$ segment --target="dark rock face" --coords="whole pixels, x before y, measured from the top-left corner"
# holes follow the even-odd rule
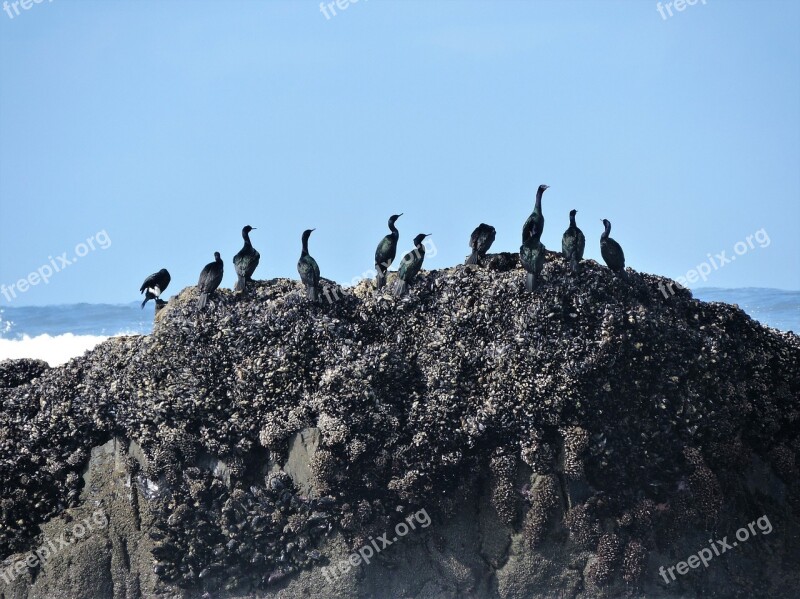
[[[665,299],[657,286],[666,279],[631,272],[624,280],[589,260],[575,277],[555,254],[549,252],[540,289],[527,295],[515,254],[487,255],[485,268],[460,267],[421,274],[406,299],[374,294],[368,281],[349,291],[331,287],[317,306],[306,301],[299,283],[286,280],[255,282],[249,298],[219,291],[201,314],[195,308],[195,289],[185,290],[161,311],[152,336],[110,339],[87,356],[0,389],[0,557],[31,551],[64,518],[94,502],[111,513],[100,553],[109,564],[93,587],[110,596],[267,596],[275,589],[285,597],[529,597],[564,593],[568,596],[698,596],[713,591],[721,596],[793,597],[798,587],[800,492],[797,463],[800,452],[800,339],[763,327],[732,306],[697,302],[685,291]],[[699,569],[665,583],[659,572],[766,514],[773,526]],[[365,547],[423,509],[434,521],[381,552],[371,564],[331,571],[351,551]],[[81,590],[55,579],[59,566],[53,561],[17,576],[5,592],[11,597],[45,588],[70,595]],[[98,470],[91,451],[117,438],[113,470]]]

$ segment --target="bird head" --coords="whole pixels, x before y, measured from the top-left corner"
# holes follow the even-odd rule
[[[247,225],[242,229],[242,233],[245,234],[246,234],[253,230],[256,230],[256,228],[249,225]]]
[[[572,209],[569,214],[570,214],[570,217],[574,219],[575,215],[577,214],[577,210],[576,209]]]
[[[389,218],[389,222],[393,224],[398,218],[404,214],[402,213],[394,215],[393,215]]]
[[[418,234],[414,239],[414,245],[417,246],[421,245],[422,243],[426,237],[432,235],[430,234]]]
[[[610,230],[611,224],[607,219],[602,219],[602,222],[605,228],[609,230]]]
[[[538,190],[541,194],[542,193],[551,186],[544,184],[543,184],[539,186]]]
[[[214,252],[215,261],[217,262],[221,262],[221,257],[219,252]]]

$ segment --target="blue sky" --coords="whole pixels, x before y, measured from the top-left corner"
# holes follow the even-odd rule
[[[196,282],[200,269],[220,250],[226,265],[225,286],[233,286],[232,256],[241,247],[241,226],[256,226],[251,238],[263,257],[255,278],[295,277],[302,230],[316,226],[310,247],[325,276],[346,284],[368,270],[389,214],[402,211],[400,251],[408,250],[416,233],[432,233],[438,253],[425,259],[430,269],[463,262],[470,232],[480,222],[492,223],[498,231],[494,249],[516,251],[539,183],[552,185],[545,195],[545,246],[557,250],[572,207],[587,238],[587,257],[599,259],[600,219],[608,217],[633,269],[678,277],[763,229],[770,245],[756,245],[696,286],[800,288],[800,2],[701,0],[664,20],[653,1],[546,1],[361,0],[327,19],[316,1],[133,1],[45,0],[12,18],[0,11],[0,284],[13,284],[101,231],[112,241],[12,299],[10,305],[133,301],[143,277],[165,266],[174,276],[168,295]]]

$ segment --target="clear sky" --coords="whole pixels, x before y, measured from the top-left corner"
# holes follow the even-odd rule
[[[498,228],[494,250],[518,251],[521,225],[531,211],[537,185],[546,182],[544,245],[557,250],[572,207],[587,238],[587,257],[599,259],[600,219],[608,217],[633,269],[678,277],[725,250],[729,256],[759,230],[761,240],[695,286],[800,288],[800,2],[704,0],[660,14],[655,1],[361,0],[325,17],[318,1],[24,0],[30,7],[0,11],[0,282],[8,286],[63,255],[87,254],[11,300],[11,305],[134,301],[143,277],[165,266],[173,275],[168,295],[196,282],[201,268],[220,250],[227,267],[223,286],[233,286],[232,256],[241,246],[240,230],[246,223],[258,228],[251,236],[262,257],[256,278],[295,277],[302,230],[317,227],[310,244],[324,276],[346,284],[368,270],[390,214],[402,211],[400,251],[409,250],[415,233],[432,233],[438,253],[425,259],[428,269],[463,263],[471,230],[482,221]],[[79,245],[94,236],[95,250]]]

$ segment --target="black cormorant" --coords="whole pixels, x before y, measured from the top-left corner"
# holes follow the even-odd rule
[[[562,239],[562,252],[564,259],[570,263],[572,272],[577,273],[579,270],[579,263],[583,257],[585,246],[585,237],[582,231],[577,227],[575,217],[577,210],[574,209],[570,211],[570,224],[568,228],[564,233]]]
[[[154,299],[158,300],[161,294],[167,287],[172,278],[166,268],[163,268],[157,272],[152,274],[146,278],[141,287],[139,292],[145,294],[145,298],[141,305],[142,309],[143,309],[148,300]]]
[[[495,228],[482,222],[472,233],[470,239],[470,245],[472,252],[464,264],[478,264],[479,260],[483,259],[493,243],[496,236],[496,232]]]
[[[532,234],[534,227],[536,227],[540,235],[544,227],[544,220],[541,203],[544,191],[550,186],[543,184],[539,186],[537,192],[535,206],[533,211],[524,224],[522,234],[522,239],[524,243]]]
[[[206,265],[201,272],[197,285],[199,293],[198,304],[198,308],[202,309],[206,306],[209,295],[215,291],[219,286],[223,277],[224,266],[219,252],[214,252],[215,261]]]
[[[535,290],[538,284],[538,279],[543,267],[545,254],[545,246],[540,241],[542,230],[535,225],[530,231],[530,235],[524,239],[519,251],[520,262],[527,273],[525,286],[527,291],[531,292]]]
[[[244,240],[244,247],[234,256],[233,261],[237,277],[237,281],[234,287],[234,291],[245,291],[247,282],[252,280],[252,276],[259,263],[260,255],[252,246],[249,236],[249,232],[256,229],[248,225],[242,229],[242,236]]]
[[[382,289],[385,284],[387,270],[395,258],[399,236],[399,232],[395,226],[395,222],[402,214],[402,213],[389,217],[388,225],[390,232],[381,240],[376,249],[375,254],[375,267],[376,273],[375,284],[377,289]]]
[[[604,231],[601,237],[600,244],[602,257],[609,268],[616,273],[625,274],[625,260],[623,251],[619,243],[609,237],[611,226],[611,222],[603,218]]]
[[[415,249],[406,254],[402,259],[398,271],[398,280],[393,293],[398,297],[405,295],[408,291],[408,286],[413,283],[414,279],[421,269],[425,255],[425,247],[423,243],[424,239],[431,234],[419,234],[414,239],[414,243]]]
[[[302,236],[302,252],[297,266],[300,277],[306,288],[308,298],[313,301],[317,301],[319,293],[319,287],[320,271],[317,263],[313,257],[308,253],[308,240],[311,234],[315,229],[305,230]]]

